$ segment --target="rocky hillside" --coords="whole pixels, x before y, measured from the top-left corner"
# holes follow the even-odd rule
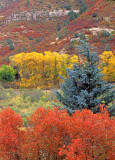
[[[45,0],[26,0],[28,1],[22,0],[1,0],[0,3],[0,65],[4,63],[5,64],[9,64],[9,56],[15,54],[22,52],[30,52],[32,51],[43,52],[46,50],[57,51],[61,54],[65,52],[69,54],[76,54],[75,48],[75,44],[79,44],[79,39],[87,41],[91,44],[93,50],[98,51],[100,54],[107,48],[113,51],[115,50],[115,44],[114,46],[115,36],[114,28],[115,22],[115,2],[106,0]]]

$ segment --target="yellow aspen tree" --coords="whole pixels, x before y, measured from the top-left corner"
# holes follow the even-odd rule
[[[111,82],[115,81],[115,55],[110,51],[104,51],[100,57],[101,57],[103,70],[102,73],[103,71],[104,77],[103,78],[108,81]]]
[[[24,87],[28,88],[33,87],[38,87],[38,86],[43,88],[44,87],[50,88],[57,85],[62,81],[59,76],[60,75],[66,76],[66,68],[71,68],[73,65],[73,63],[77,63],[78,61],[78,57],[74,55],[75,56],[70,57],[69,55],[65,54],[61,55],[56,52],[45,51],[44,53],[38,53],[34,52],[28,53],[20,53],[16,55],[10,57],[12,67],[16,67],[16,68],[21,78],[20,81],[20,87]]]

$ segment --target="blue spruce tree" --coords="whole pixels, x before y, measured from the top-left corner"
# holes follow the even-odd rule
[[[103,74],[100,74],[100,70],[98,68],[99,57],[98,57],[96,52],[91,53],[89,46],[83,41],[81,41],[81,47],[77,46],[80,51],[81,54],[85,57],[86,61],[84,64],[75,64],[73,65],[73,69],[67,69],[67,72],[68,78],[65,78],[61,77],[64,81],[61,86],[62,94],[58,91],[55,91],[58,99],[64,106],[67,110],[70,115],[76,111],[74,110],[81,110],[86,108],[87,109],[91,110],[95,113],[99,112],[99,108],[98,106],[99,104],[103,104],[107,105],[111,102],[112,102],[115,97],[115,91],[111,89],[113,88],[113,86],[109,84],[108,85],[106,81],[102,81]]]

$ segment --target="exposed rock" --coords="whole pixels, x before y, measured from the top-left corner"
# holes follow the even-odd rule
[[[110,22],[110,17],[103,17],[106,21]]]
[[[44,17],[49,18],[47,17],[55,18],[56,17],[67,16],[70,11],[66,11],[60,10],[56,11],[58,10],[55,10],[50,12],[44,11],[29,11],[31,12],[25,11],[15,14],[11,14],[7,19],[5,23],[7,24],[8,23],[12,21],[21,20],[29,20],[27,21],[39,19],[40,17]],[[78,13],[80,11],[78,10],[74,10],[74,12]]]
[[[62,40],[58,42],[58,44],[62,42],[67,40],[67,38],[66,38],[62,39]]]
[[[101,32],[105,30],[106,31],[110,33],[114,30],[113,29],[103,28],[92,28],[88,30],[92,31],[93,35],[96,35],[98,33],[96,32]]]
[[[70,42],[75,41],[79,41],[80,40],[79,36],[78,38],[74,38],[70,39]]]
[[[55,42],[51,42],[50,45],[55,44]]]

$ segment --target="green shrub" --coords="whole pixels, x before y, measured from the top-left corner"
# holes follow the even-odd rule
[[[6,60],[6,62],[10,62],[10,58],[9,60],[10,55],[7,55]]]
[[[80,37],[79,36],[79,33],[75,33],[74,36],[76,38]]]
[[[26,47],[23,47],[22,49],[22,53],[23,52],[27,50]]]
[[[12,40],[9,38],[5,41],[9,44],[8,45],[12,44]]]
[[[105,48],[105,51],[110,51],[109,45],[107,44]]]
[[[106,43],[107,42],[106,39],[102,39],[101,42]]]
[[[68,10],[72,9],[70,8],[72,7],[68,4],[64,5],[64,8]]]
[[[44,1],[40,0],[40,3],[44,3],[42,2]]]
[[[9,49],[12,50],[14,50],[14,45],[12,44],[11,43]]]
[[[114,40],[113,39],[113,35],[110,34],[109,39],[108,37],[108,41]]]
[[[92,15],[92,17],[97,17],[97,12],[94,12]]]
[[[69,24],[68,18],[64,23],[63,27],[64,26],[65,26]]]
[[[42,41],[41,40],[40,38],[36,38],[36,42],[38,43]]]
[[[79,15],[80,15],[88,9],[88,6],[83,2],[82,6],[81,4],[82,7],[80,8]]]
[[[66,26],[64,30],[65,36],[68,35],[67,27]]]
[[[18,53],[21,53],[20,48],[18,48]]]
[[[72,11],[71,10],[68,14],[69,20],[70,22],[74,20],[74,19],[78,17],[77,13]]]
[[[51,4],[48,4],[48,8],[51,9]]]
[[[29,40],[33,40],[34,39],[33,36],[29,36]]]
[[[31,2],[27,1],[26,5],[27,9],[28,7],[30,3]]]
[[[61,39],[65,36],[60,34],[59,37],[59,39]]]
[[[83,1],[81,0],[77,0],[77,3],[81,3],[82,5]]]
[[[85,35],[81,33],[80,35],[79,33],[79,36],[81,40],[85,40],[86,39]]]
[[[61,28],[60,25],[59,21],[56,28],[58,32],[59,31],[60,31]]]
[[[5,81],[3,82],[9,81],[13,81],[15,79],[16,69],[15,71],[12,67],[11,69],[11,66],[2,65],[0,69],[0,80]]]
[[[102,36],[105,37],[111,36],[110,35],[110,33],[105,30],[102,32]]]

